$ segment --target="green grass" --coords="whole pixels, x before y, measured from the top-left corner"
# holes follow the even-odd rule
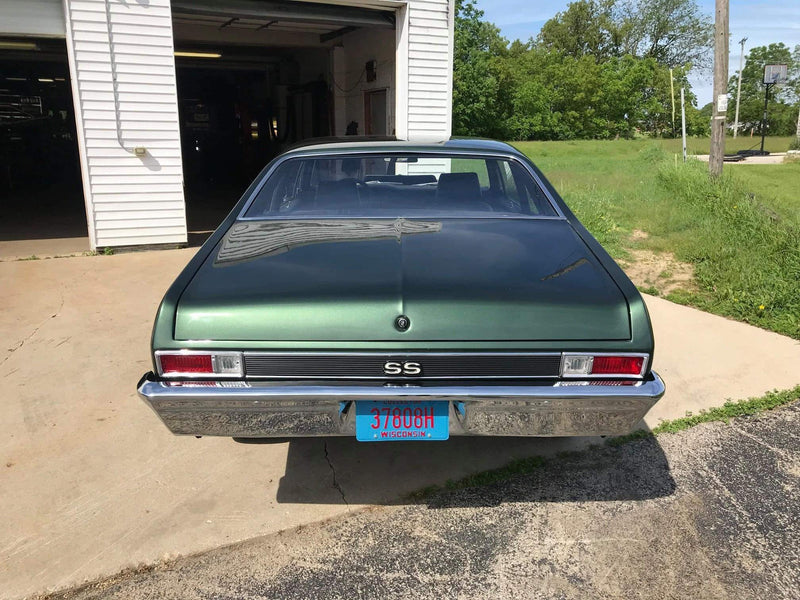
[[[650,295],[655,296],[660,296],[661,294],[657,288],[653,286],[641,286],[638,288],[641,293]]]
[[[676,433],[703,423],[714,422],[728,422],[734,418],[749,416],[776,409],[800,399],[800,384],[792,389],[769,392],[763,396],[735,402],[727,401],[724,405],[681,418],[663,421],[653,430],[638,430],[626,435],[606,439],[606,445],[617,448],[625,444],[659,435]],[[457,480],[448,480],[443,486],[432,485],[408,494],[405,499],[412,502],[421,502],[443,492],[496,484],[521,475],[529,474],[545,466],[549,461],[540,455],[516,460],[502,467],[473,474]],[[555,460],[563,460],[578,456],[581,452],[566,452],[558,455]]]
[[[789,163],[774,165],[741,165],[737,168],[729,168],[728,172],[750,190],[755,196],[755,200],[771,209],[778,216],[800,226],[800,159]]]
[[[800,165],[726,165],[722,179],[713,182],[707,175],[707,165],[694,160],[684,164],[668,151],[675,140],[528,142],[514,144],[534,160],[587,227],[615,258],[626,258],[628,249],[640,247],[657,252],[669,252],[694,266],[697,288],[691,291],[681,290],[670,293],[668,299],[749,323],[800,339],[800,193]],[[634,229],[649,233],[647,239],[630,239]],[[788,138],[772,138],[769,145],[786,146]]]

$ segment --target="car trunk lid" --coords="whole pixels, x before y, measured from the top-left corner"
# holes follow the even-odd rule
[[[621,340],[630,338],[628,304],[613,280],[565,219],[466,218],[462,219],[332,219],[320,221],[243,221],[235,223],[196,274],[181,296],[176,316],[175,337],[180,340],[281,341],[465,341]],[[407,331],[399,331],[394,324],[398,315],[406,315],[412,323]]]

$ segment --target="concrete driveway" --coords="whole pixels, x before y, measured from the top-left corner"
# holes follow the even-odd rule
[[[405,492],[535,454],[547,455],[589,444],[593,439],[455,439],[438,445],[360,445],[349,439],[307,440],[268,444],[240,444],[227,439],[173,437],[135,395],[135,382],[150,366],[148,343],[154,310],[166,288],[194,250],[171,251],[0,263],[0,376],[3,382],[4,411],[0,420],[0,510],[5,517],[0,538],[0,597],[14,599],[115,573],[125,567],[191,553],[325,519],[362,505],[390,502]],[[654,366],[667,380],[668,393],[647,418],[649,424],[722,403],[727,398],[741,398],[800,383],[800,344],[788,338],[652,298],[648,300],[658,342]]]

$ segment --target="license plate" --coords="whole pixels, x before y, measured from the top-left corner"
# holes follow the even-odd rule
[[[449,406],[447,401],[423,401],[417,402],[395,401],[356,401],[356,437],[358,441],[422,441],[445,440],[449,439]]]

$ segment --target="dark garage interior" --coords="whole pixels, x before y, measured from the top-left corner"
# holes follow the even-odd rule
[[[72,96],[65,43],[60,40],[3,40],[2,48],[20,48],[0,50],[0,202],[3,218],[0,222],[0,241],[64,238],[87,238],[87,228]]]
[[[203,232],[213,229],[225,215],[263,166],[284,149],[302,139],[331,135],[331,98],[324,71],[320,72],[316,80],[294,83],[291,74],[298,70],[295,55],[265,53],[260,48],[225,48],[222,52],[226,59],[217,61],[177,57],[176,64],[185,191],[189,232]],[[325,64],[326,54],[323,50],[309,53],[321,64]]]
[[[395,50],[395,15],[392,11],[313,3],[257,2],[242,0],[223,4],[207,0],[172,0],[172,12],[182,155],[189,236],[196,239],[216,228],[260,170],[274,157],[298,141],[346,133],[385,135],[393,115],[393,94]],[[376,92],[366,97],[367,89]]]

